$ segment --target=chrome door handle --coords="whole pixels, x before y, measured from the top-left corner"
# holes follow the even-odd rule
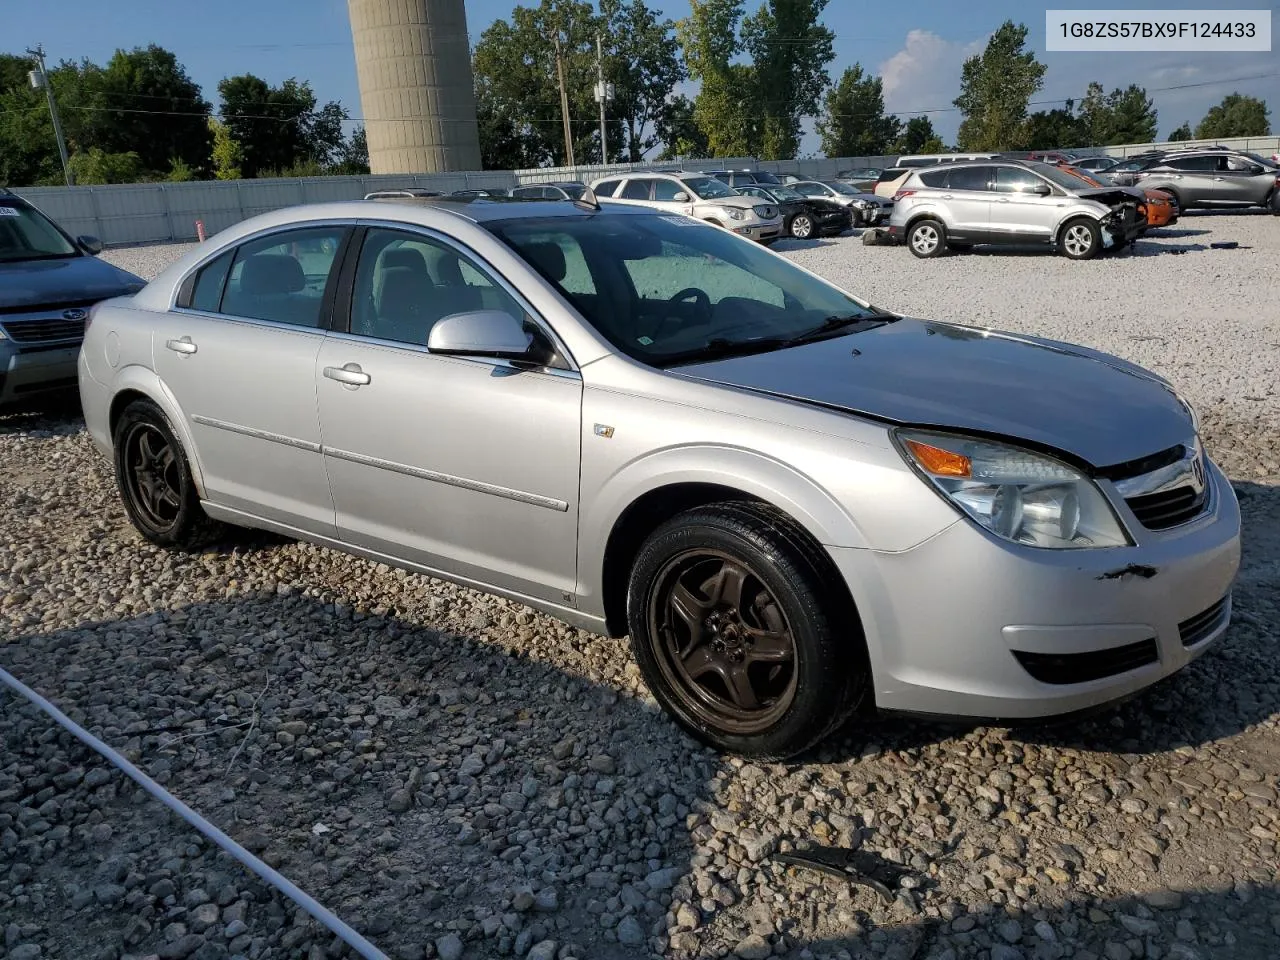
[[[949,195],[944,195],[940,198],[942,199],[947,200],[952,200],[954,196],[947,194]]]
[[[170,350],[183,355],[191,355],[196,353],[198,349],[197,345],[193,342],[189,336],[185,336],[179,339],[168,339],[165,346]]]
[[[997,202],[1004,203],[1008,203],[1011,201],[1007,198],[1000,198]]]
[[[344,384],[352,386],[366,385],[371,382],[371,376],[363,372],[357,363],[348,363],[341,367],[328,366],[323,369],[324,376]]]
[[[1214,177],[1213,180],[1216,181],[1222,181],[1226,178],[1220,177]]]

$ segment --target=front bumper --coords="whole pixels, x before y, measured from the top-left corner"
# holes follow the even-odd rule
[[[7,339],[0,341],[0,406],[15,404],[49,394],[70,391],[77,386],[77,372],[76,365],[80,342],[63,342],[52,344],[20,344]]]
[[[782,222],[779,218],[772,221],[762,221],[742,223],[730,222],[729,228],[735,233],[753,240],[762,241],[782,236]]]
[[[1091,550],[1036,550],[998,540],[962,518],[926,542],[900,554],[828,547],[858,604],[872,665],[875,701],[879,708],[927,714],[990,719],[1040,718],[1083,711],[1130,695],[1181,669],[1223,635],[1230,617],[1229,591],[1240,564],[1240,514],[1232,488],[1216,466],[1210,466],[1211,509],[1190,523],[1161,532],[1144,531],[1136,547]],[[1101,663],[1104,675],[1078,681],[1080,671],[1096,674]]]

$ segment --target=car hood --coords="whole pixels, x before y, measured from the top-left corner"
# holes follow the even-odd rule
[[[699,201],[702,203],[715,205],[748,209],[761,204],[767,204],[777,206],[774,203],[757,198],[745,196],[735,196],[731,197],[712,198]]]
[[[1081,198],[1095,201],[1110,206],[1126,202],[1140,202],[1145,198],[1142,190],[1131,187],[1113,185],[1109,187],[1092,188],[1076,191],[1076,195]]]
[[[1190,415],[1165,380],[1128,362],[1088,348],[945,323],[905,318],[858,334],[832,338],[782,350],[673,368],[673,372],[706,381],[812,403],[893,423],[993,434],[1057,450],[1098,467],[1113,466],[1187,442],[1195,435]]]
[[[0,309],[9,310],[71,302],[96,301],[137,292],[146,283],[140,278],[92,256],[77,256],[69,258],[0,263]]]

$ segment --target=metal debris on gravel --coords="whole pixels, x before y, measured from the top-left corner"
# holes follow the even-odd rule
[[[515,604],[307,545],[245,532],[190,556],[145,545],[126,524],[110,473],[72,411],[0,415],[0,663],[397,958],[892,958],[896,960],[1214,960],[1275,957],[1280,935],[1280,806],[1280,421],[1275,390],[1280,316],[1267,282],[1280,250],[1280,224],[1270,217],[1189,215],[1127,254],[1082,264],[1043,255],[963,255],[923,263],[899,247],[863,246],[856,236],[775,248],[890,308],[1087,343],[1161,370],[1199,407],[1207,445],[1237,486],[1247,535],[1233,625],[1224,642],[1176,676],[1117,709],[1058,728],[943,727],[890,718],[853,723],[803,761],[780,766],[715,755],[686,738],[656,709],[621,642],[587,635]],[[326,958],[343,949],[23,703],[0,697],[0,959]],[[870,891],[776,864],[774,854],[805,843],[858,848],[902,869],[891,905]],[[1149,258],[1148,249],[1187,238],[1240,241],[1241,250]],[[113,250],[108,258],[150,276],[184,248]]]

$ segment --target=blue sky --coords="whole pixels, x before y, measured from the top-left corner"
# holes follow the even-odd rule
[[[887,106],[893,111],[927,111],[944,140],[953,139],[960,117],[948,109],[957,89],[962,59],[982,49],[987,35],[1007,17],[1028,24],[1031,44],[1049,69],[1038,101],[1079,97],[1094,78],[1109,88],[1135,82],[1147,86],[1158,106],[1162,136],[1187,119],[1194,124],[1206,109],[1234,90],[1269,99],[1273,133],[1280,124],[1280,53],[1156,54],[1044,53],[1044,7],[1020,0],[908,3],[831,0],[823,18],[836,35],[833,77],[856,61],[884,76]],[[340,100],[354,117],[361,113],[345,0],[219,0],[215,3],[165,0],[48,0],[7,0],[0,50],[17,53],[27,46],[42,42],[51,60],[88,58],[101,64],[118,48],[156,43],[173,50],[216,107],[216,83],[224,76],[251,71],[275,83],[290,77],[310,80],[320,100]],[[1276,8],[1256,0],[1125,0],[1123,8]],[[512,0],[468,0],[466,7],[472,42],[496,19],[509,17]],[[688,14],[688,0],[649,0],[673,19]],[[1102,7],[1108,4],[1058,1],[1051,6]],[[816,138],[807,136],[805,151],[817,150]],[[1260,75],[1271,77],[1231,83],[1219,82]],[[745,0],[748,13],[758,7],[760,0]]]

